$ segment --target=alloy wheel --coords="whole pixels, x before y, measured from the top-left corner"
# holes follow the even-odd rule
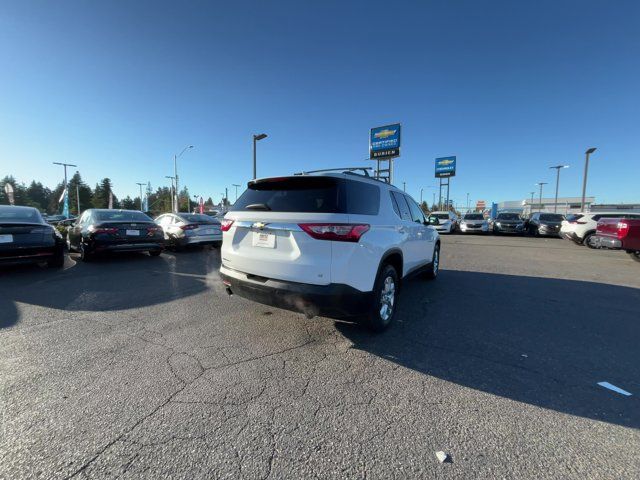
[[[381,289],[380,304],[380,311],[379,311],[381,319],[386,322],[389,321],[392,315],[395,301],[395,296],[396,288],[394,279],[390,276],[387,276],[384,281],[382,291]]]

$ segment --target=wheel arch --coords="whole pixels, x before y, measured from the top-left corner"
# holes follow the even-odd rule
[[[393,248],[386,251],[381,258],[376,275],[376,279],[377,279],[384,265],[391,264],[395,268],[398,275],[399,280],[401,281],[403,276],[403,256],[402,251],[398,248]]]

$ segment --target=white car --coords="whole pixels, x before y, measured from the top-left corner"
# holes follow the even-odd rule
[[[363,175],[326,171],[309,174],[253,180],[222,221],[223,239],[220,274],[228,292],[262,303],[304,313],[310,318],[317,315],[339,318],[365,318],[372,330],[381,331],[390,325],[396,312],[399,289],[405,278],[419,273],[428,278],[437,278],[440,262],[440,238],[434,227],[430,225],[415,201],[396,187]]]
[[[430,213],[429,217],[434,217],[438,219],[439,224],[435,226],[436,230],[441,233],[452,233],[456,231],[458,218],[455,213],[446,211],[435,211]]]
[[[582,244],[592,248],[598,248],[595,238],[597,224],[600,219],[607,218],[640,218],[640,213],[610,212],[594,212],[590,213],[582,212],[581,213],[571,214],[567,216],[566,220],[562,221],[560,232],[560,236],[573,241],[578,244]]]
[[[463,217],[460,223],[460,232],[465,233],[488,233],[490,229],[489,226],[489,221],[485,219],[483,213],[466,213]]]

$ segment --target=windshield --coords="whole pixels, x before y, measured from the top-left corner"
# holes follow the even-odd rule
[[[465,220],[483,220],[484,218],[483,214],[479,213],[473,213],[469,214],[465,214],[464,219]]]
[[[519,220],[520,218],[518,214],[516,213],[501,213],[495,218],[498,220]]]
[[[124,211],[114,210],[112,211],[99,211],[95,212],[94,217],[97,221],[132,222],[152,222],[151,218],[141,212],[137,211]]]
[[[0,209],[0,222],[12,222],[35,223],[44,223],[40,214],[36,209],[24,208],[10,208],[4,209]]]
[[[431,216],[439,219],[440,220],[449,220],[449,215],[445,213],[443,214],[432,214]]]
[[[555,222],[560,222],[564,220],[564,216],[559,214],[541,214],[540,216],[540,220],[542,221]]]

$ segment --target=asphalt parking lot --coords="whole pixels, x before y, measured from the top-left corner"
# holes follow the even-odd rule
[[[443,238],[443,269],[437,282],[413,280],[404,285],[394,328],[377,336],[355,325],[278,310],[226,295],[217,280],[218,250],[166,253],[156,259],[138,254],[81,265],[73,255],[62,272],[33,267],[0,270],[0,478],[536,478],[638,478],[640,474],[640,266],[621,252],[589,250],[559,239],[453,235]],[[605,380],[634,394],[628,397],[596,385]],[[447,451],[452,461],[440,464],[434,452]]]

